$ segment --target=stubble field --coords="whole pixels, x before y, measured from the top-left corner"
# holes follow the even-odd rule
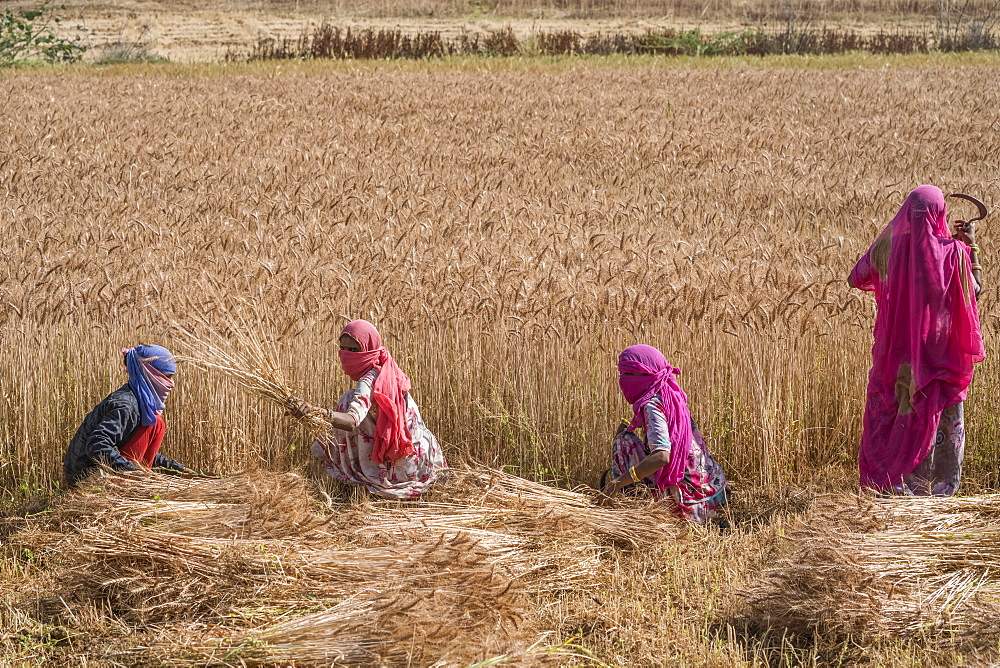
[[[452,460],[469,459],[531,478],[593,485],[608,463],[610,435],[626,407],[617,390],[615,357],[627,344],[653,343],[680,369],[695,418],[750,516],[801,490],[851,490],[870,348],[872,300],[846,285],[847,271],[914,186],[926,183],[1000,202],[1000,118],[993,56],[959,59],[861,59],[846,67],[806,67],[807,61],[724,62],[713,68],[652,60],[459,62],[400,64],[300,64],[189,68],[136,67],[7,72],[0,77],[0,459],[5,497],[14,498],[59,481],[64,445],[91,406],[123,381],[118,348],[148,341],[186,352],[172,324],[196,329],[239,321],[274,341],[306,400],[331,406],[348,384],[338,366],[335,337],[348,318],[373,320],[413,382],[415,399]],[[574,609],[562,616],[550,644],[572,637],[598,662],[620,665],[817,661],[818,645],[772,655],[726,626],[713,612],[773,554],[783,520],[764,528],[751,522],[728,538],[702,534],[613,571],[592,600],[617,602],[574,626]],[[190,465],[223,473],[308,466],[307,435],[221,378],[187,366],[168,405],[165,453]],[[1000,486],[997,364],[989,354],[969,393],[966,492]],[[988,281],[979,305],[989,351],[997,328],[990,223],[980,231]],[[892,666],[919,651],[902,642],[851,659]],[[634,579],[664,558],[672,560],[645,591]]]

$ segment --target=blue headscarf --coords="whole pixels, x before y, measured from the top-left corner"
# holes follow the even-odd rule
[[[128,385],[138,399],[142,426],[154,426],[158,414],[164,409],[166,396],[173,387],[173,381],[165,376],[176,373],[176,363],[171,352],[162,346],[139,345],[132,349],[122,349],[129,377]]]

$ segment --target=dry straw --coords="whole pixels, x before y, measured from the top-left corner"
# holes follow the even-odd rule
[[[957,637],[972,644],[992,646],[996,628],[996,614],[1000,609],[1000,533],[996,526],[1000,495],[984,495],[961,498],[946,497],[874,499],[830,495],[821,501],[809,517],[788,533],[787,556],[762,574],[760,580],[744,592],[747,618],[755,626],[808,635],[815,633],[849,636],[868,641],[886,635],[910,639],[923,636],[948,645]]]
[[[58,500],[52,511],[16,525],[7,547],[14,554],[31,553],[41,566],[39,577],[15,584],[5,601],[34,585],[34,597],[55,612],[61,604],[72,617],[85,607],[145,633],[155,626],[161,635],[122,650],[135,659],[186,663],[302,661],[341,661],[353,664],[461,662],[497,655],[522,656],[545,632],[534,627],[531,597],[584,591],[601,585],[606,578],[607,540],[645,547],[678,532],[678,525],[656,509],[595,509],[583,494],[555,489],[497,471],[459,469],[435,494],[448,500],[405,503],[378,500],[342,505],[319,504],[300,475],[257,472],[220,479],[183,478],[156,473],[119,476],[101,472]]]

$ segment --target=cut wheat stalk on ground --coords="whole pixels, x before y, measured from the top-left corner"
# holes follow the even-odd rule
[[[789,529],[782,558],[741,594],[746,604],[746,620],[753,625],[804,634],[823,632],[864,639],[886,634],[903,639],[921,636],[946,645],[957,638],[976,638],[990,646],[1000,604],[1000,533],[994,523],[1000,507],[1000,494],[967,497],[866,498],[839,496],[821,497],[812,513]]]

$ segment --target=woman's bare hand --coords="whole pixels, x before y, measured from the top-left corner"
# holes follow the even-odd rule
[[[961,241],[971,246],[975,244],[975,227],[974,223],[959,220],[954,225],[954,233],[953,238]]]
[[[597,496],[597,503],[600,505],[605,505],[611,501],[618,492],[618,487],[616,482],[617,478],[611,478],[604,486]]]
[[[316,411],[317,409],[307,402],[297,397],[290,397],[287,403],[288,407],[286,414],[296,419],[300,419]]]

